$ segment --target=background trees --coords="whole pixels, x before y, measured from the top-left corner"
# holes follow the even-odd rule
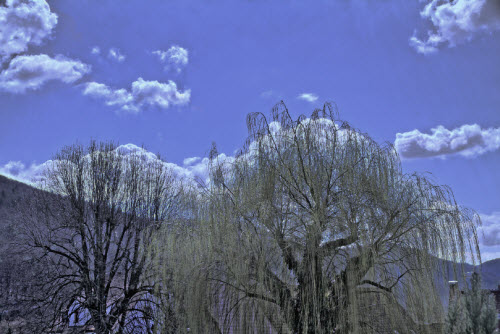
[[[464,294],[459,293],[449,306],[448,313],[446,319],[445,334],[471,333],[490,334],[494,333],[497,328],[497,313],[494,298],[487,290],[481,290],[481,276],[477,272],[473,272],[470,282],[470,288],[467,289]]]
[[[416,322],[433,322],[432,316],[440,307],[434,288],[435,256],[464,261],[467,255],[479,254],[475,226],[480,222],[476,214],[457,205],[449,188],[436,185],[422,175],[402,173],[398,156],[391,146],[380,146],[364,134],[337,120],[334,107],[327,103],[322,110],[315,110],[309,118],[302,116],[294,121],[282,102],[274,108],[270,119],[259,113],[248,115],[249,139],[234,161],[220,159],[214,148],[211,153],[211,177],[199,217],[203,230],[197,242],[190,244],[191,253],[199,255],[192,265],[190,277],[197,282],[198,289],[188,289],[188,315],[197,319],[199,327],[214,326],[221,332],[229,330],[249,331],[261,328],[286,333],[335,333],[369,332],[373,320],[363,311],[370,297],[377,293],[388,298],[386,317],[392,317],[395,323],[410,319]],[[404,305],[405,311],[394,312],[396,303]],[[196,244],[204,248],[195,251]]]
[[[171,172],[160,159],[151,159],[144,151],[125,155],[113,143],[97,143],[93,141],[87,147],[76,145],[66,147],[57,154],[47,172],[44,186],[45,192],[41,192],[31,202],[32,209],[26,220],[27,243],[45,266],[43,272],[37,273],[40,282],[38,295],[34,306],[47,328],[63,327],[71,323],[93,325],[98,334],[114,332],[119,333],[145,331],[149,330],[152,313],[159,298],[155,286],[159,280],[150,279],[155,271],[147,251],[153,235],[159,228],[161,223],[175,216],[182,188]]]

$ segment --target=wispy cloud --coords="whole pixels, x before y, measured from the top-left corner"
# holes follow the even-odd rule
[[[108,52],[108,58],[121,63],[122,62],[125,60],[126,56],[120,52],[120,50],[116,48],[110,48]]]
[[[310,102],[316,102],[314,101],[318,100],[318,96],[316,94],[310,93],[302,93],[296,98],[301,99]]]
[[[170,47],[167,51],[157,50],[152,52],[152,54],[156,55],[159,59],[161,63],[165,65],[165,70],[175,69],[179,73],[188,63],[189,59],[188,54],[188,50],[179,46],[175,46]]]
[[[32,185],[36,183],[44,178],[44,174],[48,167],[52,164],[52,160],[48,160],[47,162],[41,164],[33,163],[29,166],[27,166],[23,163],[19,161],[10,161],[4,165],[0,165],[0,174],[8,177],[15,180]]]
[[[479,237],[483,245],[488,246],[500,246],[500,212],[493,212],[491,215],[483,214],[480,215],[482,223],[482,227],[481,229],[484,234]]]
[[[124,89],[114,89],[104,84],[95,82],[90,82],[86,84],[82,94],[95,98],[104,100],[105,104],[109,106],[114,106],[124,111],[131,112],[138,112],[148,106],[162,109],[166,109],[172,105],[184,105],[189,103],[191,91],[188,89],[181,93],[177,88],[175,82],[169,80],[166,84],[156,81],[147,81],[139,78],[131,84],[131,91]]]
[[[430,20],[435,28],[427,33],[427,38],[420,39],[415,31],[409,41],[410,45],[418,52],[424,54],[435,53],[441,45],[446,45],[453,47],[473,39],[475,35],[482,33],[491,33],[500,29],[500,2],[497,0],[458,0],[452,1],[430,0],[420,14],[422,18]]]
[[[444,157],[448,155],[457,154],[466,157],[471,158],[500,148],[500,128],[496,128],[482,129],[478,124],[468,125],[467,124],[453,130],[449,130],[442,126],[431,129],[431,134],[422,133],[418,130],[401,133],[396,134],[395,146],[400,155],[404,158]]]
[[[263,98],[269,98],[273,96],[274,94],[273,90],[268,90],[263,92],[259,95]]]
[[[44,54],[39,55],[25,55],[15,57],[10,63],[7,69],[0,73],[0,90],[12,93],[23,93],[27,90],[34,90],[38,89],[47,82],[55,80],[67,83],[72,83],[82,78],[85,74],[89,73],[91,69],[90,65],[85,64],[77,60],[73,60],[60,55],[52,58]]]
[[[184,166],[188,166],[193,164],[198,161],[202,159],[199,157],[189,157],[191,158],[187,158],[183,160],[183,164]]]
[[[99,46],[94,46],[93,48],[92,46],[91,53],[91,54],[98,55],[99,55],[101,51]]]
[[[44,0],[29,1],[7,0],[5,6],[0,6],[0,63],[13,55],[26,52],[30,45],[40,45],[51,33],[53,29],[57,24],[58,18],[56,14],[51,11],[48,3]]]

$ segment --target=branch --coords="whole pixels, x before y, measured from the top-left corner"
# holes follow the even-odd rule
[[[376,282],[369,280],[362,280],[359,285],[365,284],[369,284],[383,290],[388,292],[392,292],[391,288],[388,288]]]
[[[348,237],[334,240],[324,243],[320,248],[321,253],[325,254],[340,247],[349,245],[355,242],[359,239],[356,235],[351,235]]]
[[[293,270],[293,271],[297,272],[298,265],[297,261],[293,255],[291,248],[285,240],[283,234],[279,232],[275,234],[277,241],[278,244],[283,254],[285,262],[287,265],[289,270]]]

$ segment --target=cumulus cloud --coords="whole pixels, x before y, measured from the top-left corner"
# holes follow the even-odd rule
[[[430,20],[435,28],[427,33],[427,38],[420,39],[415,31],[409,41],[410,45],[418,52],[424,54],[428,54],[436,52],[441,45],[446,45],[453,47],[473,39],[475,35],[482,33],[491,33],[500,29],[500,2],[497,0],[456,0],[454,1],[430,0],[420,14],[422,18]]]
[[[5,6],[0,5],[0,60],[4,61],[14,55],[28,51],[29,45],[39,45],[50,35],[58,20],[57,14],[51,12],[49,5],[45,0],[32,0],[28,1],[18,0],[7,0]]]
[[[464,125],[451,131],[440,125],[436,128],[431,129],[431,134],[422,133],[418,130],[401,133],[396,134],[395,146],[401,156],[407,158],[444,157],[448,155],[457,154],[462,156],[471,158],[500,148],[500,128],[496,128],[483,129],[478,124]]]
[[[0,165],[0,174],[4,175],[8,177],[33,186],[39,186],[43,185],[47,171],[57,166],[60,161],[56,160],[49,160],[41,164],[32,163],[29,167],[19,161],[11,161],[4,165]],[[188,184],[195,186],[199,180],[209,183],[209,160],[207,157],[203,158],[196,157],[194,158],[188,158],[184,160],[184,167],[171,162],[161,161],[164,166],[169,169],[178,180],[183,180]],[[116,150],[126,158],[133,155],[137,155],[143,159],[145,163],[160,161],[159,157],[155,154],[141,147],[131,143],[117,146]],[[234,161],[234,157],[222,153],[217,156],[219,162],[230,162]]]
[[[184,105],[189,103],[191,91],[188,89],[183,92],[178,91],[176,83],[170,80],[166,83],[161,83],[157,81],[147,81],[139,78],[132,83],[130,91],[123,89],[113,89],[104,84],[95,82],[90,82],[86,84],[82,94],[95,98],[104,100],[105,104],[109,106],[115,106],[124,111],[134,112],[138,112],[143,108],[148,106],[162,109],[166,109],[172,105]]]
[[[152,52],[152,54],[157,55],[161,63],[165,64],[165,70],[174,69],[178,72],[181,72],[182,68],[188,64],[188,50],[179,46],[174,45],[166,51],[158,50]]]
[[[111,48],[108,52],[108,58],[121,63],[122,62],[125,60],[126,56],[121,53],[119,49],[115,48]]]
[[[138,111],[138,110],[134,103],[134,99],[131,93],[130,93],[125,89],[112,89],[106,85],[101,83],[93,82],[86,83],[86,84],[82,94],[87,95],[97,99],[102,99],[107,106],[117,106],[123,110],[130,111]]]
[[[0,73],[0,90],[12,93],[23,93],[27,90],[36,90],[49,81],[57,80],[66,83],[72,83],[78,80],[91,70],[90,66],[79,61],[70,59],[60,55],[52,58],[44,54],[39,55],[25,55],[15,57],[10,63],[7,69]]]
[[[91,52],[92,53],[90,54],[99,55],[101,51],[100,48],[101,47],[95,46],[93,48],[92,46]]]
[[[315,102],[318,98],[318,96],[312,93],[302,93],[296,98],[301,99],[312,103]]]

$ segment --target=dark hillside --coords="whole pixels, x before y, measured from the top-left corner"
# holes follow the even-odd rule
[[[29,290],[32,285],[30,281],[31,274],[36,267],[36,263],[32,263],[23,246],[22,237],[23,214],[30,207],[26,199],[34,197],[34,194],[42,191],[25,184],[0,175],[0,332],[2,332],[2,322],[6,321],[14,321],[18,316],[22,314],[26,295],[30,294]]]
[[[3,262],[9,260],[9,256],[7,254],[15,253],[16,248],[11,244],[16,241],[21,231],[20,221],[21,217],[20,213],[27,207],[23,199],[29,197],[33,192],[38,190],[28,185],[8,178],[0,174],[0,265],[1,267]]]

